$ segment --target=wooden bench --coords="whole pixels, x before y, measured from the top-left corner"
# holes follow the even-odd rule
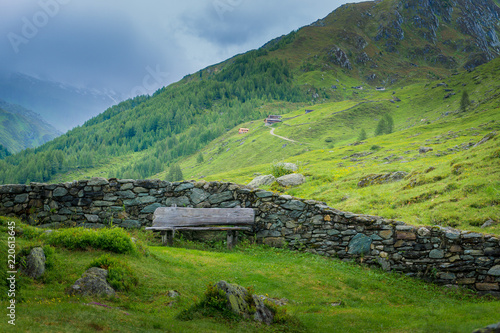
[[[254,209],[248,208],[196,208],[174,207],[160,207],[155,210],[153,220],[153,224],[145,230],[161,231],[163,245],[172,245],[176,230],[215,231],[227,231],[227,246],[230,250],[238,241],[238,231],[252,231],[255,217]]]

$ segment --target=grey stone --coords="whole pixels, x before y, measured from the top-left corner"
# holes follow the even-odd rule
[[[377,261],[381,267],[384,271],[390,271],[391,265],[390,267],[390,263],[387,259],[379,257],[378,256]]]
[[[149,193],[149,190],[143,187],[135,187],[132,191],[135,193]]]
[[[191,191],[191,195],[190,198],[194,205],[196,205],[202,202],[207,199],[210,195],[210,194],[203,190],[198,188],[196,188]]]
[[[117,191],[116,194],[122,198],[129,199],[134,199],[136,196],[136,194],[130,190],[126,190],[124,191]]]
[[[363,234],[359,233],[353,237],[349,243],[348,248],[348,254],[358,255],[359,254],[366,254],[370,252],[371,242],[372,244],[372,239],[369,237]]]
[[[142,209],[140,213],[146,214],[153,213],[158,208],[163,206],[159,203],[155,203],[150,205],[149,205]]]
[[[96,267],[92,267],[83,274],[81,278],[77,280],[70,290],[69,294],[77,294],[85,296],[93,296],[106,295],[111,296],[115,295],[114,289],[109,285],[107,281],[108,271],[104,269]]]
[[[31,250],[29,255],[26,258],[25,265],[21,264],[20,267],[20,271],[24,274],[34,279],[35,279],[43,275],[45,271],[45,264],[46,258],[43,249],[40,247],[36,247]]]
[[[301,174],[289,174],[278,178],[275,180],[279,183],[278,184],[284,187],[288,187],[297,186],[302,184],[306,182],[306,178]]]
[[[174,192],[178,192],[194,188],[194,184],[192,183],[183,183],[181,184],[175,188]]]
[[[276,178],[272,175],[262,175],[264,176],[259,176],[253,179],[248,185],[249,186],[257,188],[263,186],[270,185],[276,181]]]
[[[20,203],[24,203],[28,201],[29,196],[26,192],[26,194],[20,194],[16,196],[15,195],[14,202],[15,203],[19,204]]]
[[[487,228],[492,226],[498,223],[494,221],[495,220],[489,219],[480,227],[483,228]]]
[[[125,220],[119,225],[123,228],[133,229],[134,228],[140,228],[141,226],[141,225],[140,221],[136,220]]]
[[[68,190],[62,187],[57,187],[53,192],[53,196],[56,197],[62,197],[68,194]]]
[[[283,208],[291,210],[297,210],[301,211],[305,209],[306,208],[306,204],[304,202],[297,200],[292,200],[282,205]]]
[[[215,287],[223,292],[227,300],[227,306],[232,312],[245,318],[252,319],[255,321],[271,324],[274,318],[274,316],[271,310],[267,308],[261,298],[256,295],[252,295],[254,306],[255,304],[255,312],[253,312],[250,305],[247,301],[248,292],[246,288],[235,284],[230,284],[225,281],[220,281],[215,284]]]
[[[121,185],[120,188],[121,191],[124,191],[133,189],[134,187],[133,183],[132,182],[130,183],[126,183]]]
[[[489,325],[487,327],[479,329],[473,331],[473,333],[500,333],[500,322],[495,324]]]
[[[98,215],[86,214],[84,214],[84,215],[88,222],[92,223],[96,223],[100,221],[100,219]]]
[[[466,233],[461,236],[463,237],[461,238],[466,239],[483,238],[484,235],[479,233],[474,233],[470,232],[472,233]]]
[[[256,191],[256,196],[260,198],[266,198],[271,197],[273,196],[273,192],[267,191],[258,191],[257,193]]]
[[[96,177],[97,178],[92,178],[92,179],[88,181],[87,185],[90,186],[96,186],[109,185],[109,184],[108,180],[104,178]]]
[[[371,174],[361,178],[357,185],[359,187],[366,187],[372,185],[389,183],[399,181],[405,178],[408,174],[408,173],[401,171],[396,171],[398,172],[394,172],[385,174]]]
[[[171,197],[166,199],[165,202],[165,206],[167,207],[171,207],[174,205],[176,205],[178,207],[186,207],[190,205],[191,204],[188,197],[184,196],[180,196],[182,197]]]
[[[427,147],[420,147],[419,149],[419,153],[422,154],[424,154],[428,152],[433,151],[433,148]]]
[[[233,193],[230,191],[225,191],[225,192],[214,194],[209,197],[209,199],[208,199],[211,204],[217,204],[226,201],[233,200]]]
[[[500,265],[495,265],[497,266],[494,266],[489,270],[487,274],[490,275],[496,276],[500,276]]]
[[[443,250],[435,249],[431,251],[430,250],[429,257],[435,259],[440,259],[444,258],[444,252]]]

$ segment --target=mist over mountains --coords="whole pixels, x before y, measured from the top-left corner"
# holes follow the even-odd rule
[[[82,125],[85,121],[102,112],[109,107],[118,103],[126,97],[112,90],[108,91],[93,89],[81,89],[60,83],[43,80],[34,77],[19,73],[0,72],[0,98],[9,103],[20,105],[27,109],[33,110],[59,131],[65,132],[77,126]]]

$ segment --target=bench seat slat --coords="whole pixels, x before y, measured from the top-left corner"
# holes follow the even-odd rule
[[[146,230],[155,230],[159,231],[166,230],[198,230],[205,231],[209,230],[220,231],[239,230],[246,231],[252,231],[252,228],[246,227],[170,227],[164,228],[158,227],[149,227],[151,228],[146,228]]]
[[[177,227],[184,226],[223,225],[246,225],[254,223],[255,213],[253,209],[245,208],[213,208],[205,209],[201,208],[169,207],[163,207],[156,209],[154,215],[153,226],[163,226],[161,227],[173,226]]]

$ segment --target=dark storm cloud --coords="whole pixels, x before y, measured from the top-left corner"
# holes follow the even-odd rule
[[[152,87],[158,88],[209,65],[222,61],[234,55],[262,45],[269,40],[301,27],[327,15],[345,1],[319,0],[312,2],[293,0],[284,1],[258,0],[194,0],[174,1],[146,0],[142,1],[96,0],[16,0],[0,0],[0,69],[7,69],[74,85],[117,90],[128,96],[141,89],[151,93]]]

